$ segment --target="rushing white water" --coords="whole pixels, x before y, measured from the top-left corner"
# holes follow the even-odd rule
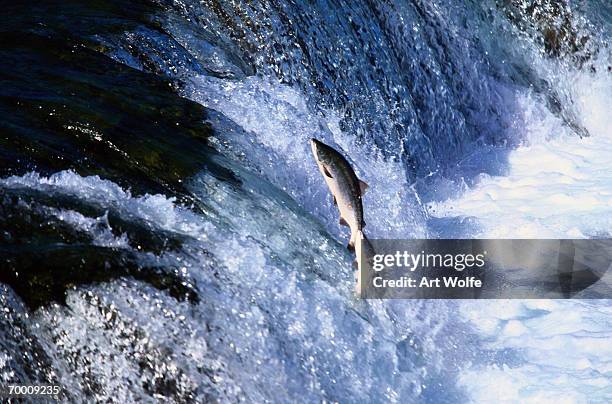
[[[569,238],[611,237],[612,224],[612,118],[609,113],[612,96],[612,79],[603,66],[598,74],[575,71],[570,86],[579,118],[592,136],[581,138],[564,126],[562,122],[529,93],[520,95],[521,111],[526,133],[521,146],[509,152],[507,175],[499,176],[481,175],[472,187],[467,187],[454,198],[429,203],[429,215],[446,218],[459,217],[477,224],[470,236],[489,238]],[[498,400],[506,402],[553,403],[603,403],[612,400],[612,368],[609,363],[612,356],[612,306],[609,301],[567,301],[529,300],[522,301],[462,302],[460,311],[480,332],[490,349],[516,351],[519,355],[504,358],[492,365],[476,364],[464,370],[458,381],[470,394],[475,402],[488,402],[493,386]]]
[[[364,198],[367,233],[382,237],[424,237],[427,233],[422,206],[414,189],[408,181],[400,163],[391,161],[383,161],[382,156],[364,145],[358,145],[345,133],[339,129],[337,114],[327,110],[325,116],[309,109],[305,101],[306,97],[296,88],[255,77],[237,81],[229,81],[206,77],[196,77],[186,91],[188,97],[222,113],[240,125],[247,133],[237,135],[226,131],[220,132],[219,147],[226,153],[244,162],[290,195],[306,209],[318,217],[333,234],[347,236],[347,229],[339,225],[331,198],[313,159],[309,144],[309,138],[315,138],[338,147],[351,159],[359,178],[371,184]]]
[[[498,402],[550,403],[607,403],[612,397],[610,378],[612,370],[609,359],[612,354],[610,317],[612,313],[612,306],[609,301],[568,301],[526,300],[522,301],[480,301],[461,304],[462,315],[471,321],[485,341],[483,347],[501,352],[516,352],[515,355],[500,356],[496,364],[475,364],[463,370],[458,383],[466,389],[475,402],[489,402],[493,391]]]
[[[604,71],[599,74],[575,73],[572,84],[573,96],[580,119],[590,133],[589,137],[581,138],[566,127],[560,119],[543,106],[539,100],[529,93],[519,94],[519,103],[522,107],[520,118],[524,125],[525,134],[521,145],[507,154],[507,175],[499,176],[481,175],[474,186],[461,193],[458,197],[439,202],[432,202],[428,207],[429,214],[435,217],[450,217],[461,216],[478,218],[479,229],[475,236],[498,238],[545,238],[568,237],[581,238],[609,236],[612,222],[612,117],[608,111],[612,97],[612,77]]]
[[[504,176],[480,175],[453,198],[429,203],[427,207],[429,217],[456,219],[437,229],[439,236],[454,234],[457,223],[470,223],[472,227],[462,234],[472,237],[505,238],[606,237],[610,234],[612,211],[612,137],[610,116],[605,112],[612,93],[610,78],[602,68],[599,74],[576,72],[570,88],[578,118],[592,136],[579,138],[561,118],[550,111],[542,98],[528,91],[514,91],[516,107],[513,127],[520,130],[520,145],[507,152]],[[606,402],[612,395],[609,364],[612,329],[609,319],[610,307],[607,301],[522,301],[464,302],[457,304],[461,317],[475,328],[494,358],[484,359],[484,350],[477,354],[473,363],[464,364],[457,382],[477,402],[488,402],[494,387],[501,402]],[[335,214],[328,201],[320,197],[326,194],[305,146],[309,137],[317,137],[339,146],[350,155],[358,156],[356,167],[367,179],[373,177],[374,193],[365,200],[366,212],[379,223],[366,229],[375,237],[395,235],[406,237],[427,234],[427,230],[413,234],[414,214],[402,222],[396,219],[418,208],[418,196],[395,205],[388,196],[396,194],[398,189],[410,189],[405,179],[392,178],[401,171],[391,163],[378,163],[376,157],[352,144],[329,117],[319,117],[309,112],[297,90],[256,79],[227,83],[216,79],[200,78],[193,82],[190,97],[232,118],[249,133],[249,140],[221,139],[228,149],[244,157],[271,181],[281,186],[316,216],[327,223]],[[290,156],[279,164],[276,157],[264,159],[258,157],[271,151],[281,156]],[[433,310],[448,309],[449,305],[439,302]],[[476,152],[476,158],[487,153],[487,148]],[[328,202],[324,211],[317,207]],[[287,179],[286,169],[293,174]],[[337,236],[343,236],[331,226]]]
[[[233,166],[243,184],[240,190],[205,173],[191,180],[191,186],[206,205],[206,216],[199,216],[160,195],[135,197],[112,182],[95,177],[82,177],[68,170],[45,178],[35,173],[1,180],[0,185],[7,190],[40,190],[50,195],[73,195],[86,204],[114,212],[127,220],[145,220],[155,229],[190,236],[181,253],[167,252],[161,258],[165,264],[177,267],[197,286],[201,304],[178,303],[170,297],[138,282],[126,280],[69,291],[66,308],[55,305],[38,310],[33,319],[38,340],[49,345],[49,355],[66,358],[76,355],[97,356],[95,364],[72,359],[59,371],[66,385],[84,386],[92,377],[105,387],[94,396],[101,401],[110,398],[133,401],[153,391],[168,393],[162,387],[171,382],[170,392],[177,397],[193,397],[204,402],[208,394],[231,402],[244,397],[258,402],[272,396],[282,400],[350,397],[361,402],[381,389],[385,392],[381,400],[395,401],[421,394],[435,397],[438,392],[429,381],[450,378],[454,368],[447,367],[444,340],[450,312],[424,302],[366,303],[353,299],[352,259],[344,247],[328,237],[320,226],[286,195],[247,172]],[[78,231],[98,240],[110,230],[108,221],[71,212],[52,212]],[[112,247],[137,250],[123,238]],[[104,231],[93,225],[101,221]],[[142,261],[152,258],[143,253]],[[149,384],[138,383],[144,377]]]
[[[604,113],[611,91],[609,77],[604,74],[595,76],[583,73],[574,87],[580,119],[592,136],[581,139],[542,104],[542,99],[527,92],[517,92],[518,117],[524,126],[523,143],[507,155],[507,173],[503,176],[480,175],[473,185],[456,198],[428,204],[428,214],[434,217],[462,218],[476,225],[470,237],[508,238],[605,237],[610,235],[612,211],[612,152],[611,118]],[[494,385],[500,401],[543,402],[606,402],[612,393],[609,381],[612,331],[609,321],[610,307],[607,302],[569,301],[543,301],[464,302],[459,304],[460,315],[474,326],[487,349],[498,353],[493,362],[477,359],[463,368],[457,382],[477,402],[488,402]],[[308,138],[322,132],[327,140],[351,150],[337,127],[330,137],[301,103],[299,111],[309,119],[296,119],[273,100],[281,100],[294,107],[297,103],[295,91],[279,86],[262,85],[260,80],[228,84],[225,92],[213,92],[216,80],[203,79],[196,81],[195,99],[233,118],[253,136],[245,146],[230,139],[224,139],[235,152],[257,156],[253,149],[267,147],[282,155],[293,156],[287,159],[291,172],[308,178],[305,182],[322,193],[318,176],[305,145]],[[256,158],[257,166],[270,180],[281,185],[314,214],[326,221],[334,213],[328,204],[324,212],[315,207],[323,201],[310,197],[312,188],[306,190],[283,178],[279,180],[277,171],[284,175],[275,159],[264,160]],[[385,178],[373,183],[381,187],[377,197],[365,201],[367,212],[373,217],[393,220],[399,216],[393,208],[387,216],[381,212],[393,202],[380,196],[407,185],[405,181],[389,181]],[[353,149],[362,158],[356,166],[378,179],[386,173],[398,172],[392,165],[376,166],[366,152]],[[396,223],[403,237],[414,236],[405,222]],[[389,222],[368,228],[375,237],[380,229],[389,229]],[[288,132],[297,134],[290,138],[291,145],[276,143]],[[441,228],[441,235],[454,233],[452,228]],[[239,105],[249,105],[249,114]],[[297,128],[291,126],[297,122],[306,124]],[[399,211],[412,209],[400,204]],[[437,310],[449,307],[440,302]],[[294,103],[286,100],[288,90]],[[214,94],[203,100],[200,94]],[[258,102],[257,94],[267,102]]]

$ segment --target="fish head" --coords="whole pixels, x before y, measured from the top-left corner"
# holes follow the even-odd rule
[[[321,164],[329,165],[332,163],[334,155],[334,150],[330,148],[330,147],[314,138],[310,138],[310,143],[313,154],[317,162]]]

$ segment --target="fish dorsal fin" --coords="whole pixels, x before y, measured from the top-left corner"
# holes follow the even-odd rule
[[[347,226],[345,227],[350,227],[347,221],[342,217],[340,217],[339,221],[340,225]]]
[[[360,191],[361,195],[364,195],[369,186],[367,183],[361,180],[357,180],[359,181]]]
[[[325,175],[330,178],[334,178],[333,177],[331,174],[328,170],[326,166],[323,166],[323,170]]]
[[[332,196],[333,200],[333,203],[336,207],[337,205],[337,201],[335,196]]]

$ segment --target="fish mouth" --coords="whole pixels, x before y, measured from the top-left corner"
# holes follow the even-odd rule
[[[310,143],[313,154],[318,161],[318,159],[317,146],[319,142],[317,139],[313,138],[311,138],[310,141]]]

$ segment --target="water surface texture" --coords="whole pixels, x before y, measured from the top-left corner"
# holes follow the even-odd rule
[[[612,60],[610,50],[612,11],[609,1],[500,0],[276,1],[154,0],[117,1],[44,0],[6,5],[0,33],[0,349],[0,383],[57,384],[64,386],[62,399],[73,402],[399,402],[447,403],[464,402],[603,403],[612,401],[612,306],[609,300],[443,301],[361,301],[354,296],[352,257],[345,247],[348,237],[310,152],[309,139],[315,137],[342,151],[370,187],[364,198],[366,233],[373,238],[609,238],[612,226]]]

